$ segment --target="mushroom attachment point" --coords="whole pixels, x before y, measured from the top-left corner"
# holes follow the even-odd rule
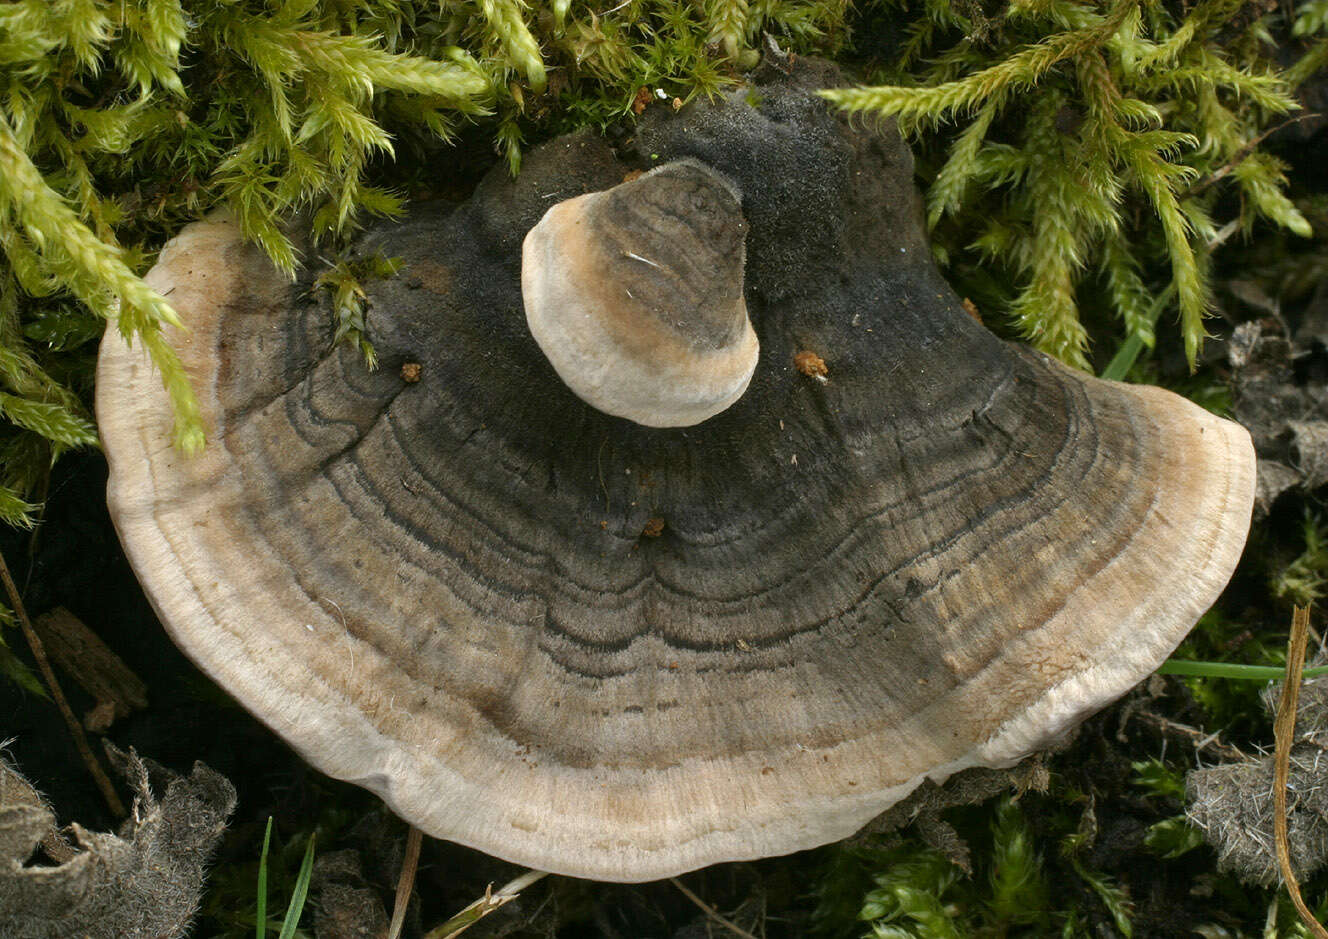
[[[563,381],[583,400],[602,411],[650,427],[692,426],[728,408],[747,389],[758,358],[758,339],[747,315],[743,292],[745,222],[734,186],[698,161],[683,158],[605,191],[582,195],[554,205],[523,240],[521,291],[530,332]]]
[[[96,384],[113,516],[130,561],[170,635],[204,671],[325,773],[369,787],[418,829],[536,869],[604,880],[645,881],[724,861],[787,853],[848,836],[917,787],[972,766],[1009,766],[1126,692],[1158,667],[1223,588],[1243,549],[1254,493],[1254,454],[1245,430],[1161,389],[1101,381],[994,336],[971,317],[932,263],[910,154],[891,124],[853,125],[815,94],[843,79],[827,64],[800,58],[715,101],[645,111],[629,142],[582,132],[531,149],[516,180],[496,168],[463,203],[417,203],[406,218],[367,228],[354,251],[399,260],[398,275],[366,283],[366,330],[383,368],[367,370],[359,350],[337,341],[330,299],[308,300],[317,269],[290,284],[225,214],[186,227],[163,251],[149,281],[175,304],[190,328],[170,335],[196,390],[211,442],[196,458],[172,449],[172,405],[146,354],[107,331]],[[716,360],[710,404],[687,397]],[[619,188],[631,168],[664,167]],[[600,376],[602,360],[630,382]]]

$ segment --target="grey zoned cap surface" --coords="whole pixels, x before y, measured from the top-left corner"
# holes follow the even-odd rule
[[[370,336],[383,366],[370,373],[356,349],[331,345],[332,315],[301,283],[288,284],[224,215],[189,226],[166,248],[150,278],[190,326],[172,337],[199,393],[211,443],[196,459],[171,449],[171,408],[145,356],[108,332],[98,373],[99,419],[111,465],[110,503],[129,557],[169,632],[205,671],[325,773],[369,787],[422,830],[535,868],[607,880],[648,880],[721,861],[786,853],[845,837],[927,778],[1017,760],[1131,688],[1168,654],[1224,586],[1242,550],[1253,496],[1254,458],[1246,431],[1162,390],[1097,381],[995,338],[968,317],[929,259],[908,152],[890,127],[850,127],[811,93],[837,76],[802,59],[794,70],[712,104],[646,114],[624,150],[584,132],[537,148],[515,182],[497,168],[461,207],[415,206],[407,220],[372,228],[357,250],[402,259],[398,276],[368,283]],[[720,174],[739,193],[746,232],[743,301],[761,349],[749,387],[727,409],[691,427],[651,428],[598,411],[567,388],[528,331],[520,286],[523,238],[555,203],[619,185],[630,172],[686,159]],[[824,382],[794,366],[800,352],[825,362]]]

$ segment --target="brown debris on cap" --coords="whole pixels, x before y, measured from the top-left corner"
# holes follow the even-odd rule
[[[111,466],[110,503],[129,557],[168,630],[196,663],[324,772],[369,787],[421,830],[542,870],[609,880],[653,879],[721,861],[786,853],[847,836],[918,786],[971,766],[1008,766],[1128,690],[1165,658],[1221,590],[1241,554],[1254,490],[1253,456],[1246,431],[1160,389],[1101,382],[995,338],[971,319],[929,260],[908,151],[890,128],[851,128],[813,95],[837,75],[805,59],[712,106],[647,110],[624,163],[608,143],[584,132],[535,149],[515,182],[497,169],[461,207],[416,206],[409,218],[370,230],[360,250],[403,260],[403,276],[371,283],[369,334],[385,368],[369,373],[355,350],[332,344],[331,310],[308,306],[223,215],[189,227],[165,249],[150,281],[186,316],[190,331],[174,337],[213,433],[198,459],[172,450],[170,406],[146,357],[108,332],[98,370],[99,418]],[[742,298],[763,350],[745,394],[694,427],[655,429],[602,412],[570,391],[527,330],[520,286],[521,242],[555,202],[612,188],[655,154],[662,165],[691,160],[735,184],[747,230]],[[812,383],[788,363],[800,349],[833,350],[833,382]],[[407,384],[397,369],[416,361],[430,380]],[[657,537],[641,537],[652,517],[668,520]]]
[[[794,356],[794,365],[801,374],[822,382],[827,381],[828,369],[824,360],[814,352],[808,351],[801,351]]]

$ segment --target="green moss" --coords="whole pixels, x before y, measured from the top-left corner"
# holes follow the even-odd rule
[[[1328,580],[1328,532],[1325,528],[1323,519],[1317,514],[1307,510],[1303,516],[1301,528],[1304,549],[1295,559],[1273,574],[1273,592],[1275,596],[1287,599],[1296,605],[1308,606],[1323,597]]]
[[[1085,307],[1109,310],[1120,320],[1123,335],[1151,348],[1155,320],[1163,305],[1177,313],[1186,354],[1193,365],[1202,339],[1210,289],[1209,256],[1220,242],[1268,222],[1309,237],[1310,225],[1284,192],[1284,166],[1261,148],[1264,132],[1298,107],[1290,90],[1314,53],[1283,74],[1274,67],[1266,19],[1240,19],[1237,0],[1205,0],[1185,9],[1143,0],[1021,0],[992,15],[981,5],[925,0],[920,16],[899,0],[881,0],[875,5],[902,20],[903,42],[876,65],[877,86],[827,92],[825,97],[852,112],[895,117],[920,143],[928,179],[928,215],[939,253],[953,274],[1036,346],[1072,364],[1088,368],[1089,335],[1083,324]],[[1231,231],[1224,231],[1227,192],[1240,197]],[[1295,28],[1306,33],[1323,27],[1318,19],[1302,11]]]
[[[314,288],[330,292],[335,322],[333,343],[349,342],[361,351],[367,367],[371,370],[377,369],[377,358],[372,346],[365,335],[367,306],[366,295],[361,283],[367,280],[387,278],[397,273],[401,266],[400,259],[384,257],[376,253],[370,256],[353,260],[342,260],[328,267],[315,281]]]

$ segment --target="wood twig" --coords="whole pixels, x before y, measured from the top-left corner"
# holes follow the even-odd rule
[[[34,618],[33,625],[49,658],[74,680],[95,703],[93,709],[84,715],[83,725],[86,730],[101,734],[115,720],[125,718],[135,710],[148,708],[147,686],[106,644],[100,637],[71,612],[62,606]]]
[[[487,889],[484,897],[475,901],[441,925],[430,931],[425,935],[424,939],[449,939],[462,933],[479,920],[517,898],[522,891],[547,875],[544,871],[530,870],[497,890]]]
[[[1289,126],[1317,116],[1315,111],[1290,118],[1264,131],[1237,150],[1230,160],[1203,179],[1199,181],[1180,194],[1179,199],[1183,200],[1198,195],[1214,184],[1227,176],[1263,142],[1271,135]]]
[[[669,880],[690,900],[695,904],[710,918],[727,928],[742,939],[757,939],[754,935],[723,916],[682,883],[676,876]]]
[[[398,939],[403,927],[415,880],[422,841],[422,832],[412,824],[408,829],[402,865],[394,901],[393,915],[386,939]]]
[[[48,689],[67,725],[82,758],[113,815],[117,818],[125,816],[126,810],[113,785],[92,751],[82,727],[73,712],[57,680],[46,654],[44,646],[33,627],[6,562],[0,554],[0,574],[14,611]]]
[[[1249,756],[1238,748],[1221,741],[1220,732],[1208,732],[1180,722],[1174,721],[1162,715],[1140,708],[1131,716],[1144,723],[1149,724],[1165,735],[1182,740],[1192,745],[1196,753],[1207,751],[1228,762],[1249,760]]]
[[[1328,933],[1309,910],[1302,897],[1299,884],[1292,870],[1288,840],[1287,795],[1290,755],[1294,740],[1299,694],[1308,636],[1309,608],[1297,606],[1294,612],[1286,666],[1286,676],[1275,719],[1274,834],[1277,861],[1288,893],[1301,919],[1317,939],[1328,939]]]

